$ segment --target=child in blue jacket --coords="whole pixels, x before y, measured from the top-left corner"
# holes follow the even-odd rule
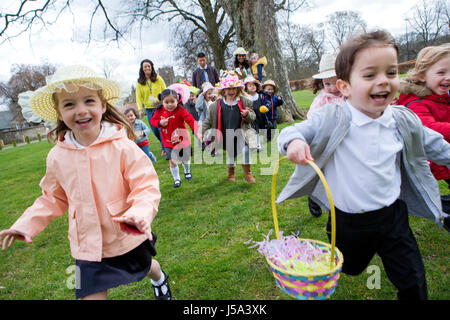
[[[266,80],[263,85],[262,88],[264,92],[262,102],[270,110],[266,114],[267,119],[271,124],[272,129],[277,129],[277,118],[278,114],[277,109],[279,106],[283,105],[284,102],[281,96],[274,95],[278,92],[278,88],[273,80]]]

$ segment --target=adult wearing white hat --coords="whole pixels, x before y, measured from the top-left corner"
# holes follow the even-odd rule
[[[249,75],[251,75],[250,65],[249,61],[247,58],[248,53],[244,48],[240,47],[235,50],[233,54],[235,58],[234,63],[234,70],[236,74],[241,80],[246,78]]]

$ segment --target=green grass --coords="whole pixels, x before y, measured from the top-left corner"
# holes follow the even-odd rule
[[[257,181],[253,186],[244,182],[241,166],[237,166],[237,181],[231,184],[226,181],[227,170],[225,164],[192,164],[193,181],[189,183],[183,180],[180,188],[174,189],[167,161],[161,158],[158,144],[151,135],[151,149],[158,158],[155,168],[159,176],[162,196],[158,214],[152,226],[153,231],[158,235],[156,258],[169,275],[174,298],[184,300],[209,299],[266,299],[270,300],[291,299],[277,287],[264,259],[255,249],[249,249],[245,242],[250,239],[261,240],[273,227],[270,197],[272,175],[261,175],[261,169],[268,168],[269,164],[256,164],[251,167]],[[0,253],[0,299],[74,299],[74,292],[65,285],[72,275],[65,272],[73,263],[67,238],[67,215],[53,221],[30,245],[18,241],[9,249]],[[45,172],[45,158],[51,147],[46,141],[0,151],[0,230],[8,228],[41,193],[38,184]],[[410,223],[419,244],[425,265],[430,299],[449,299],[449,240],[448,233],[430,221],[411,217]],[[321,218],[314,218],[308,213],[306,197],[282,203],[277,206],[280,228],[286,235],[300,229],[303,237],[328,242],[325,231],[327,215],[323,214]],[[371,263],[381,268],[381,289],[368,289],[366,284],[370,274],[364,272],[354,277],[341,274],[336,292],[331,298],[337,300],[396,299],[396,291],[384,272],[379,258],[375,257]],[[153,299],[153,292],[148,279],[109,290],[109,299]],[[283,188],[295,168],[287,161],[282,161],[277,182],[277,194]],[[294,95],[302,100],[304,91]],[[447,193],[445,186],[440,184],[442,193]],[[269,142],[268,149],[273,147]]]

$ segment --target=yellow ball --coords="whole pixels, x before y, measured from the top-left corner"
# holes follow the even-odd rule
[[[265,106],[264,105],[260,106],[260,109],[259,109],[261,113],[265,113],[269,111],[269,109]]]

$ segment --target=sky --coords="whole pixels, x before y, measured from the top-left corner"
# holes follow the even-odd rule
[[[170,28],[165,24],[161,23],[144,29],[139,40],[138,29],[131,35],[126,36],[127,41],[120,41],[120,46],[110,41],[93,41],[88,45],[78,41],[86,38],[92,6],[92,0],[74,0],[71,7],[72,13],[65,11],[56,22],[44,28],[40,24],[33,27],[32,32],[28,32],[0,45],[0,81],[7,81],[10,77],[11,64],[39,64],[47,62],[57,65],[83,64],[92,67],[99,73],[103,72],[105,63],[110,69],[114,69],[113,76],[125,84],[131,85],[135,83],[138,75],[140,61],[147,58],[153,61],[156,69],[165,66],[174,66],[175,72],[182,71],[176,63],[169,47],[170,35]],[[314,0],[309,10],[301,9],[291,17],[294,23],[305,24],[325,22],[327,15],[337,11],[350,10],[359,12],[370,28],[381,27],[391,32],[394,36],[405,32],[405,16],[411,8],[422,0],[333,0]],[[2,0],[0,4],[0,12],[9,12],[17,10],[19,1],[15,0]],[[98,24],[97,35],[103,35],[102,25]],[[104,22],[103,18],[99,14],[97,21]],[[36,0],[36,6],[44,0]]]

